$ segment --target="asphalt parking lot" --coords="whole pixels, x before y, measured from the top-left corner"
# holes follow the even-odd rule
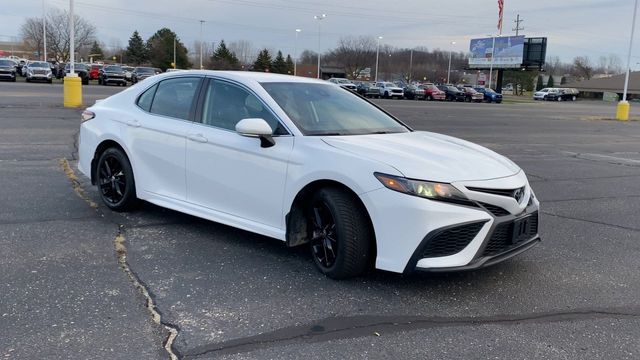
[[[132,214],[115,214],[100,205],[96,192],[75,169],[75,139],[81,110],[62,108],[62,86],[53,84],[0,83],[0,273],[0,357],[9,359],[62,358],[169,359],[164,342],[171,337],[171,350],[178,358],[267,359],[380,359],[392,358],[465,359],[640,359],[640,123],[601,120],[614,114],[614,105],[590,101],[563,103],[474,104],[384,100],[375,101],[414,128],[450,134],[481,144],[506,155],[524,168],[541,203],[541,245],[507,262],[483,270],[456,274],[403,276],[383,272],[345,281],[330,280],[315,270],[312,260],[303,249],[289,249],[277,241],[147,204]],[[123,89],[119,87],[84,86],[85,105]],[[640,116],[640,106],[633,104],[632,116]],[[156,304],[153,314],[147,307]]]

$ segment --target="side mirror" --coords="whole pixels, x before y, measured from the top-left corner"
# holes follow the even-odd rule
[[[243,136],[254,137],[260,138],[261,142],[261,146],[267,148],[275,145],[275,142],[272,136],[273,134],[273,130],[265,120],[261,118],[247,118],[240,121],[235,125],[236,132]]]

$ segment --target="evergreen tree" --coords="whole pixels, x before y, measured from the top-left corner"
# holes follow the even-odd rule
[[[273,61],[271,66],[272,70],[270,70],[274,73],[285,74],[287,73],[287,64],[283,55],[281,51],[278,51],[276,58]]]
[[[286,59],[287,73],[293,75],[294,75],[294,63],[290,55],[288,54]]]
[[[149,53],[147,48],[143,40],[139,34],[137,30],[133,32],[133,33],[129,40],[128,46],[126,50],[126,55],[128,62],[134,65],[146,64],[149,60]]]
[[[261,50],[257,57],[256,61],[254,62],[253,69],[254,71],[258,71],[267,72],[271,71],[272,58],[268,50],[266,49],[262,49],[264,50]]]
[[[211,64],[213,69],[226,70],[238,70],[240,67],[240,63],[236,55],[228,49],[223,39],[220,43],[211,57]]]
[[[554,80],[552,75],[549,75],[548,81],[547,83],[547,87],[554,87]]]
[[[539,75],[537,80],[536,89],[535,87],[536,91],[537,91],[541,90],[544,86],[542,76]]]
[[[104,55],[103,51],[100,46],[100,44],[96,41],[94,41],[89,53],[92,58],[93,56],[93,60],[102,60],[104,59]]]
[[[561,80],[560,84],[563,85],[567,83],[567,79],[564,75],[561,79]]]
[[[162,28],[147,40],[147,46],[149,54],[149,58],[152,66],[159,68],[163,71],[170,67],[173,60],[174,38],[176,42],[176,67],[182,69],[189,69],[192,65],[188,59],[188,51],[184,44],[179,40],[174,32],[167,28]]]

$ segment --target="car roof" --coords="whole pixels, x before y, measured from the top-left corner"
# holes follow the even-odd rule
[[[307,83],[327,84],[327,81],[297,76],[269,73],[245,71],[230,71],[208,70],[190,70],[183,72],[171,72],[158,75],[159,79],[163,77],[171,77],[179,75],[182,76],[186,73],[190,74],[214,76],[221,78],[242,82],[247,81],[255,81],[260,83],[269,82],[284,82]]]

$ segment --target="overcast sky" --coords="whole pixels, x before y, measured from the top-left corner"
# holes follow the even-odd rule
[[[307,49],[318,50],[318,23],[312,15],[326,13],[327,17],[322,23],[321,46],[323,50],[334,47],[340,37],[347,35],[383,36],[382,43],[400,47],[425,46],[429,48],[450,49],[450,41],[455,41],[454,50],[468,52],[470,39],[496,33],[497,13],[497,0],[349,0],[137,0],[75,0],[76,13],[96,25],[99,39],[108,47],[120,44],[125,46],[132,32],[137,29],[145,39],[162,27],[168,27],[175,31],[184,43],[190,48],[200,35],[200,20],[205,20],[203,38],[207,42],[250,40],[256,48],[266,47],[294,54],[295,28],[302,29],[298,42],[298,50]],[[587,55],[597,62],[597,57],[615,54],[625,61],[633,11],[633,0],[504,0],[505,5],[503,34],[515,34],[512,30],[517,13],[524,19],[522,35],[531,36],[546,36],[549,40],[547,56],[558,56],[564,61],[571,61],[575,56]],[[17,36],[25,17],[40,16],[42,12],[42,0],[3,0],[0,15],[0,36],[6,40],[10,36]],[[640,40],[634,43],[632,68],[640,67]],[[69,0],[45,0],[47,7],[69,8]]]

